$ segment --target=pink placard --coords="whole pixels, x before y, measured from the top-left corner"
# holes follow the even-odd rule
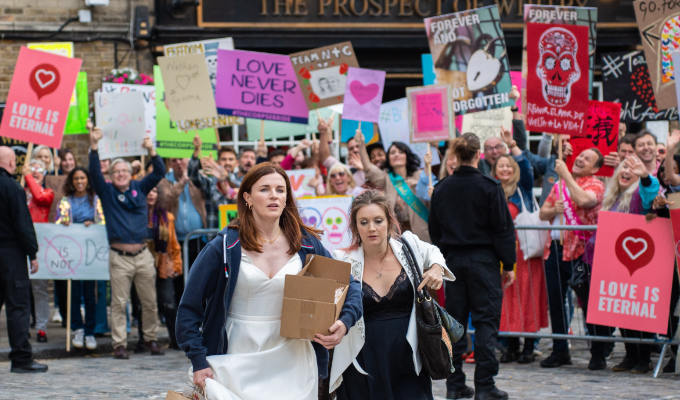
[[[378,123],[386,75],[385,71],[349,67],[346,82],[346,87],[344,99],[343,115],[343,119],[347,119],[368,122]]]
[[[429,142],[434,141],[447,140],[453,137],[453,124],[452,97],[450,85],[435,85],[431,86],[407,88],[407,95],[409,110],[410,142]]]
[[[218,49],[217,79],[215,101],[219,114],[286,122],[302,123],[307,124],[309,113],[289,57],[284,55],[236,50],[228,50]]]
[[[71,99],[82,60],[75,58],[70,58],[36,50],[31,50],[25,47],[21,47],[12,79],[0,130],[0,136],[16,139],[54,148],[60,148]]]
[[[415,95],[416,132],[423,132],[437,130],[441,130],[444,125],[442,119],[443,112],[442,107],[442,93],[426,93],[426,94]]]
[[[599,216],[589,296],[587,322],[589,323],[656,333],[666,333],[668,327],[669,307],[673,277],[674,249],[672,227],[669,219],[657,218],[649,222],[641,215],[602,211]]]

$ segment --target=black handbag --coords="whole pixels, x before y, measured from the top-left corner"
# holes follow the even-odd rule
[[[433,379],[444,379],[454,372],[452,345],[463,336],[463,326],[446,312],[425,290],[416,291],[416,318],[418,341],[418,351],[421,359],[423,370]],[[402,236],[401,241],[406,249],[405,254],[413,276],[415,289],[422,283],[422,275],[416,263],[416,259],[412,248]]]
[[[572,261],[571,276],[568,281],[568,285],[573,289],[579,299],[582,299],[587,301],[589,292],[591,276],[591,266],[580,258],[579,259]]]

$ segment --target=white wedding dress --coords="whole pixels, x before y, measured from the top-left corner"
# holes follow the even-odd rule
[[[310,341],[284,338],[280,336],[280,323],[285,275],[298,273],[303,265],[298,254],[290,258],[282,269],[271,279],[262,271],[255,266],[247,256],[243,253],[237,283],[231,302],[226,324],[226,329],[228,340],[228,354],[208,356],[207,359],[214,372],[214,379],[206,379],[205,393],[208,400],[236,400],[265,399],[316,400],[318,396],[318,370],[315,353]]]

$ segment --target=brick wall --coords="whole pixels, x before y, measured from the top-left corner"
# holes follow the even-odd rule
[[[83,60],[82,69],[88,73],[88,86],[91,104],[94,91],[100,88],[102,77],[114,67],[115,54],[113,37],[124,38],[128,31],[131,12],[138,5],[146,5],[153,12],[153,0],[110,0],[109,6],[101,7],[91,7],[92,15],[92,23],[84,24],[77,22],[70,23],[60,35],[48,40],[43,39],[59,28],[68,18],[77,17],[78,9],[86,9],[84,0],[0,0],[0,34],[12,40],[0,40],[0,103],[6,100],[19,48],[29,42],[52,41],[74,41],[74,56]],[[118,41],[118,53],[119,67],[132,67],[143,73],[152,75],[153,61],[150,51],[146,47],[146,43],[136,43],[141,49],[128,52],[130,48],[129,44]],[[87,165],[87,135],[69,135],[64,137],[63,146],[75,151],[79,164]],[[95,40],[103,36],[109,40]]]

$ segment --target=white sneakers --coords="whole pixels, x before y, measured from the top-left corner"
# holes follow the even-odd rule
[[[84,342],[84,329],[76,329],[74,333],[74,338],[73,336],[72,343],[73,347],[79,349],[83,348]]]
[[[95,350],[97,347],[97,343],[95,338],[93,335],[89,335],[85,336],[84,333],[84,329],[75,330],[74,335],[72,342],[73,347],[79,349],[83,348],[84,345],[87,350]]]
[[[95,350],[97,346],[97,342],[96,341],[95,336],[91,335],[87,335],[86,337],[85,335],[85,345],[88,350]]]

